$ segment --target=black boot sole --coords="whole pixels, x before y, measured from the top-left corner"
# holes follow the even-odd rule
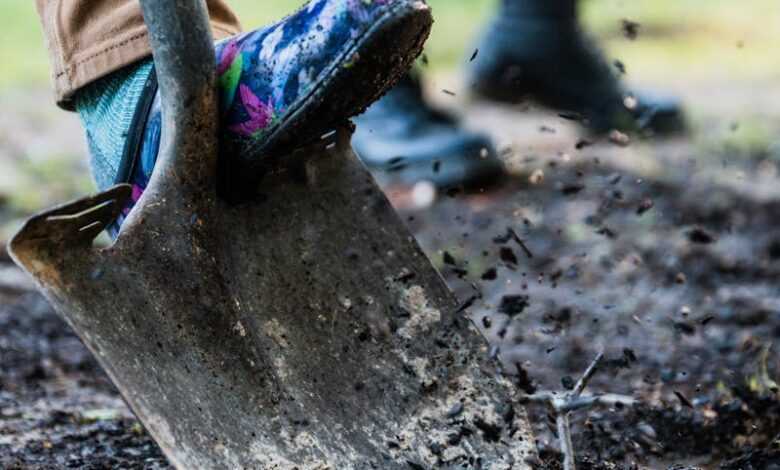
[[[244,192],[251,189],[264,174],[283,163],[284,156],[290,155],[295,148],[316,141],[326,132],[363,111],[395,85],[409,69],[419,55],[430,32],[433,21],[430,9],[423,1],[402,2],[398,7],[387,12],[374,23],[353,46],[334,61],[326,76],[270,134],[268,138],[250,145],[241,147],[226,143],[221,161],[221,177],[222,193],[230,199],[240,197],[236,191]],[[359,51],[371,51],[371,54],[360,54]]]

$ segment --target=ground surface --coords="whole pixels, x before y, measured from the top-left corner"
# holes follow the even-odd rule
[[[407,188],[387,187],[389,196],[461,300],[477,297],[471,309],[476,323],[487,332],[507,373],[528,375],[517,383],[522,389],[560,389],[568,377],[577,377],[601,348],[607,352],[607,365],[591,384],[590,391],[624,393],[642,402],[634,409],[594,410],[574,415],[574,438],[582,468],[672,468],[672,464],[735,469],[780,469],[780,403],[774,379],[780,377],[777,350],[770,348],[780,336],[780,237],[776,219],[780,214],[777,147],[753,135],[778,128],[775,114],[740,122],[717,115],[699,120],[693,137],[618,146],[605,140],[577,149],[582,137],[571,122],[527,108],[502,109],[478,105],[470,107],[469,123],[491,129],[514,176],[501,185],[480,191],[442,193],[434,203],[418,198]],[[0,468],[167,468],[164,457],[126,407],[92,357],[5,255],[0,255]],[[545,411],[535,409],[534,420],[544,467],[558,468],[557,442]],[[81,152],[73,120],[48,133],[65,151]],[[48,203],[81,191],[80,183],[32,198],[27,204]],[[0,207],[4,223],[25,216],[25,199]],[[26,139],[23,124],[13,133],[4,134],[4,158],[13,158],[14,139]],[[45,179],[45,172],[17,170],[20,176]],[[67,165],[84,168],[71,159]],[[770,88],[763,96],[776,96]]]
[[[576,149],[581,139],[573,123],[526,108],[500,108],[463,102],[458,82],[438,76],[429,91],[443,105],[465,114],[469,125],[492,133],[515,177],[483,192],[440,194],[435,204],[417,198],[406,188],[388,187],[389,195],[461,300],[476,298],[471,309],[476,323],[485,329],[508,373],[526,372],[520,388],[561,388],[563,378],[579,375],[598,350],[606,350],[608,367],[593,380],[590,391],[631,394],[643,403],[635,409],[583,411],[574,417],[574,437],[581,468],[684,468],[773,469],[780,463],[780,406],[774,380],[780,381],[777,339],[780,335],[780,188],[777,175],[780,163],[780,92],[776,49],[780,11],[775,0],[659,0],[651,2],[584,1],[588,23],[633,76],[656,82],[684,97],[695,127],[689,137],[619,147],[604,141]],[[167,463],[85,348],[0,250],[0,469],[168,468]],[[0,34],[0,245],[30,212],[89,192],[92,186],[82,158],[86,153],[76,117],[54,111],[46,88],[47,62],[31,1],[9,0],[0,5],[5,22]],[[491,9],[489,0],[433,0],[437,21],[427,54],[436,74],[471,55],[469,41]],[[234,0],[246,27],[263,24],[291,9],[299,0]],[[557,444],[545,411],[536,409],[533,418],[545,467],[558,468]],[[622,18],[641,21],[640,40],[631,41],[621,34]],[[457,91],[457,97],[441,93],[442,89]]]

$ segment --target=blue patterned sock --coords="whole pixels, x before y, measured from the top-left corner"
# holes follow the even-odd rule
[[[87,86],[78,92],[75,98],[75,104],[86,132],[90,155],[90,165],[93,177],[101,191],[114,185],[115,179],[119,171],[125,143],[138,102],[141,97],[147,79],[152,69],[153,62],[150,58],[119,70]]]

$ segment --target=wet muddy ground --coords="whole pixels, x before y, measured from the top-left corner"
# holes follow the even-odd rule
[[[542,156],[518,156],[527,162],[525,171],[498,190],[484,194],[446,195],[428,212],[407,214],[407,220],[461,299],[478,298],[471,310],[475,320],[497,348],[505,372],[520,373],[521,388],[558,390],[577,379],[600,349],[608,355],[604,369],[591,383],[591,392],[627,394],[643,403],[634,409],[600,410],[575,414],[574,439],[584,468],[630,467],[635,464],[664,469],[673,463],[735,469],[780,468],[780,404],[774,379],[779,376],[777,351],[770,348],[780,335],[780,232],[777,228],[780,199],[763,191],[761,181],[774,176],[778,166],[759,156],[725,167],[736,175],[734,181],[716,182],[715,173],[726,172],[721,161],[717,170],[689,161],[663,162],[666,171],[653,177],[632,170],[607,148],[579,151],[575,148]],[[535,421],[542,454],[548,461],[558,459],[553,422],[544,410],[536,410]]]
[[[671,468],[780,469],[780,403],[776,381],[780,379],[777,339],[780,335],[780,197],[778,156],[760,152],[737,155],[726,148],[712,151],[682,139],[651,145],[634,141],[625,148],[606,141],[587,145],[562,120],[547,116],[545,125],[526,116],[523,131],[506,123],[497,132],[513,177],[498,186],[482,190],[441,192],[434,203],[407,188],[387,187],[389,196],[462,302],[471,301],[470,315],[491,341],[504,373],[512,374],[521,390],[562,389],[579,376],[599,350],[605,350],[607,362],[588,388],[592,393],[624,393],[641,401],[635,408],[587,410],[573,415],[573,434],[580,468]],[[165,458],[125,406],[91,355],[4,255],[0,253],[0,469],[107,468],[168,468]],[[539,468],[561,468],[553,421],[544,409],[532,408],[540,455]],[[504,115],[491,113],[485,121],[513,122]]]

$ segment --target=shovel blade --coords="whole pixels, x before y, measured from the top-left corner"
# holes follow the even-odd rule
[[[458,312],[453,296],[350,148],[348,131],[341,130],[336,146],[314,148],[288,158],[298,163],[265,177],[256,200],[233,206],[209,197],[169,210],[165,205],[182,199],[164,189],[153,198],[143,198],[112,248],[84,250],[82,239],[68,235],[75,225],[62,225],[52,231],[64,261],[51,265],[49,256],[22,242],[34,232],[20,231],[11,246],[27,246],[22,264],[32,274],[60,314],[65,317],[100,361],[139,418],[178,468],[338,469],[479,468],[524,468],[533,447],[523,409],[512,404],[511,386],[496,376],[483,340],[463,312]],[[47,265],[45,270],[31,268],[36,263]]]

